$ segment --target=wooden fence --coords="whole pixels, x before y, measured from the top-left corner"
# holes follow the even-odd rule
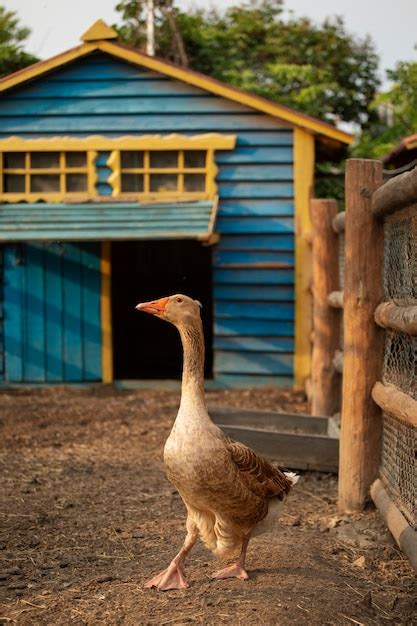
[[[314,307],[312,401],[314,414],[333,414],[341,401],[341,419],[339,473],[339,507],[342,512],[358,511],[363,508],[370,493],[395,538],[417,571],[417,238],[417,168],[383,184],[381,161],[349,159],[346,170],[346,214],[337,215],[334,201],[312,200],[313,238],[313,285]],[[343,348],[343,375],[341,394],[338,373],[340,365],[339,343]],[[344,258],[344,280],[340,280],[338,268],[339,258]],[[338,255],[338,240],[344,232],[344,255]],[[343,310],[342,331],[339,318]]]

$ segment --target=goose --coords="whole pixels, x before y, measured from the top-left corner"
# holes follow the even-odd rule
[[[211,420],[206,407],[204,387],[204,339],[199,302],[183,294],[176,294],[148,302],[138,303],[136,309],[153,315],[171,323],[178,329],[182,343],[184,356],[180,406],[173,427],[164,447],[164,460],[167,476],[179,493],[187,510],[186,535],[183,545],[167,568],[149,580],[144,586],[164,591],[174,589],[184,589],[189,586],[184,569],[184,561],[199,536],[207,548],[220,558],[226,560],[239,553],[237,561],[213,574],[212,579],[223,579],[233,577],[243,580],[249,579],[245,564],[249,539],[265,532],[273,526],[277,519],[284,499],[298,479],[294,473],[281,471],[273,466],[248,447],[231,439]]]

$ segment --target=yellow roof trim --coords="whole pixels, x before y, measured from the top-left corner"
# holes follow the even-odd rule
[[[82,35],[81,40],[85,42],[91,41],[104,40],[117,39],[118,33],[112,28],[107,25],[103,20],[99,19]]]
[[[45,61],[37,63],[0,80],[0,93],[24,82],[38,77],[97,50],[101,51],[140,67],[154,71],[249,107],[315,134],[330,138],[343,144],[350,144],[353,140],[353,136],[327,123],[273,102],[262,97],[251,94],[194,71],[180,67],[158,58],[149,56],[137,50],[113,41],[101,40],[86,43]]]
[[[93,43],[84,43],[78,46],[44,61],[38,62],[1,79],[0,80],[0,93],[16,86],[20,84],[36,78],[48,72],[61,67],[66,64],[85,56],[97,49],[97,45]]]

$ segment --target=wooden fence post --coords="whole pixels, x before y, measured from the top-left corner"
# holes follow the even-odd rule
[[[382,162],[374,160],[348,159],[346,167],[345,275],[344,302],[344,353],[339,471],[339,508],[341,512],[351,512],[363,509],[371,484],[378,474],[382,428],[381,411],[372,399],[371,393],[375,382],[381,379],[383,355],[383,333],[374,322],[374,311],[383,299],[382,275],[383,271],[383,224],[373,217],[371,210],[372,195],[382,183]]]
[[[337,204],[336,200],[311,199],[311,214],[313,229],[313,252],[312,256],[313,282],[313,340],[312,363],[312,415],[333,416],[340,407],[340,395],[341,391],[340,378],[333,365],[333,360],[336,350],[340,348],[340,317],[341,311],[330,306],[328,302],[328,294],[339,290],[339,261],[338,234],[334,231],[332,223],[337,213]]]

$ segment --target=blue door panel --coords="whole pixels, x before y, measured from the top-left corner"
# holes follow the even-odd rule
[[[23,347],[25,343],[26,329],[24,322],[24,311],[26,306],[25,299],[25,272],[22,271],[23,255],[23,245],[19,244],[5,246],[4,251],[4,289],[3,293],[4,303],[4,322],[5,379],[11,381],[19,382],[23,381],[23,364],[24,360]]]
[[[101,318],[100,305],[100,268],[100,257],[97,250],[92,247],[91,243],[80,243],[81,255],[81,265],[83,269],[81,298],[82,306],[82,324],[83,346],[83,364],[84,380],[96,380],[98,376],[101,377],[101,328],[97,321]]]
[[[26,331],[25,343],[23,347],[24,362],[23,367],[25,379],[35,382],[45,382],[45,349],[44,336],[45,332],[44,303],[44,279],[43,256],[43,248],[42,244],[32,244],[26,247],[26,257],[24,265],[20,266],[26,271],[25,317]]]
[[[100,260],[100,243],[52,243],[11,244],[4,247],[4,316],[5,380],[11,382],[75,382],[101,379]]]

